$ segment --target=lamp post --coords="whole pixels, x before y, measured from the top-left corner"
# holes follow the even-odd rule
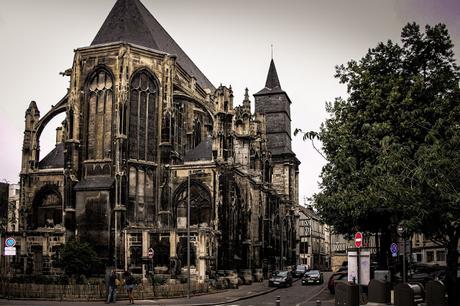
[[[284,218],[280,216],[280,232],[281,230],[280,237],[280,248],[281,252],[280,257],[280,270],[283,270],[283,257],[284,253],[283,246],[284,246],[283,233],[284,222],[285,220]],[[281,212],[280,213],[281,215]]]
[[[191,174],[189,169],[188,174],[188,183],[187,187],[188,193],[187,191],[188,196],[187,201],[187,256],[188,276],[188,283],[187,294],[187,298],[190,299],[191,280],[190,265],[190,199],[191,201],[190,178]]]
[[[403,239],[403,269],[402,273],[403,279],[403,283],[406,283],[406,234],[406,229],[400,223],[397,228],[398,235],[402,237]]]
[[[308,228],[308,232],[309,240],[307,251],[308,252],[310,256],[309,269],[311,269],[313,268],[314,258],[313,254],[312,235],[312,219],[310,216],[306,216],[305,224],[304,228],[306,233]]]

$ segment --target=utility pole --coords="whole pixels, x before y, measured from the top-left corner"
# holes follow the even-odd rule
[[[283,270],[283,245],[284,243],[283,236],[284,218],[279,218],[281,219],[280,226],[281,233],[280,234],[280,248],[281,252],[280,257],[280,270]]]
[[[187,209],[187,256],[188,276],[188,281],[187,298],[190,299],[191,278],[190,267],[190,201],[191,197],[190,178],[191,174],[189,169],[188,174],[188,186],[187,191],[188,189]]]

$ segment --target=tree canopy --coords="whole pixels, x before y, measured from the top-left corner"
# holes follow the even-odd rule
[[[352,60],[345,65],[336,66],[336,76],[348,89],[348,98],[338,98],[332,103],[327,103],[326,107],[330,116],[322,125],[319,134],[312,132],[305,134],[304,138],[318,137],[323,142],[323,151],[327,161],[321,173],[321,190],[314,197],[318,211],[327,223],[333,225],[336,231],[343,233],[351,233],[357,230],[373,232],[391,231],[401,221],[410,232],[421,232],[437,240],[448,249],[448,255],[458,257],[457,247],[460,233],[460,126],[460,72],[454,58],[453,45],[445,25],[426,26],[423,32],[416,23],[409,23],[402,29],[401,44],[390,41],[380,43],[358,61]]]
[[[101,263],[92,247],[87,243],[71,240],[73,241],[66,242],[59,250],[55,259],[55,265],[63,270],[66,275],[77,277],[82,275],[89,276],[103,272],[104,268]]]

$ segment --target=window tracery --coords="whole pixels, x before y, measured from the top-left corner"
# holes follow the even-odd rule
[[[112,146],[111,142],[113,119],[113,81],[111,76],[105,69],[101,69],[95,73],[88,84],[87,89],[87,159],[98,159],[111,158]]]
[[[130,88],[129,127],[129,158],[134,160],[155,161],[156,130],[155,125],[157,121],[155,116],[157,104],[156,102],[157,92],[157,87],[153,77],[146,71],[142,70],[134,75],[132,79]]]

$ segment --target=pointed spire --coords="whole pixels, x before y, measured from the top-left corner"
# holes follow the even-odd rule
[[[31,101],[27,110],[26,111],[26,117],[29,114],[33,116],[38,117],[40,116],[40,113],[38,109],[37,105],[35,101]]]
[[[280,89],[281,89],[280,83],[278,77],[276,69],[274,62],[274,61],[272,58],[269,69],[265,86],[266,88],[273,89],[277,87]]]
[[[246,86],[245,90],[244,101],[248,101],[249,99],[248,89]]]
[[[281,88],[273,58],[271,60],[265,86],[263,89],[258,92],[253,95],[255,96],[259,95],[274,94],[285,93]]]
[[[28,108],[29,109],[35,108],[33,109],[38,109],[37,105],[35,101],[31,101]]]

